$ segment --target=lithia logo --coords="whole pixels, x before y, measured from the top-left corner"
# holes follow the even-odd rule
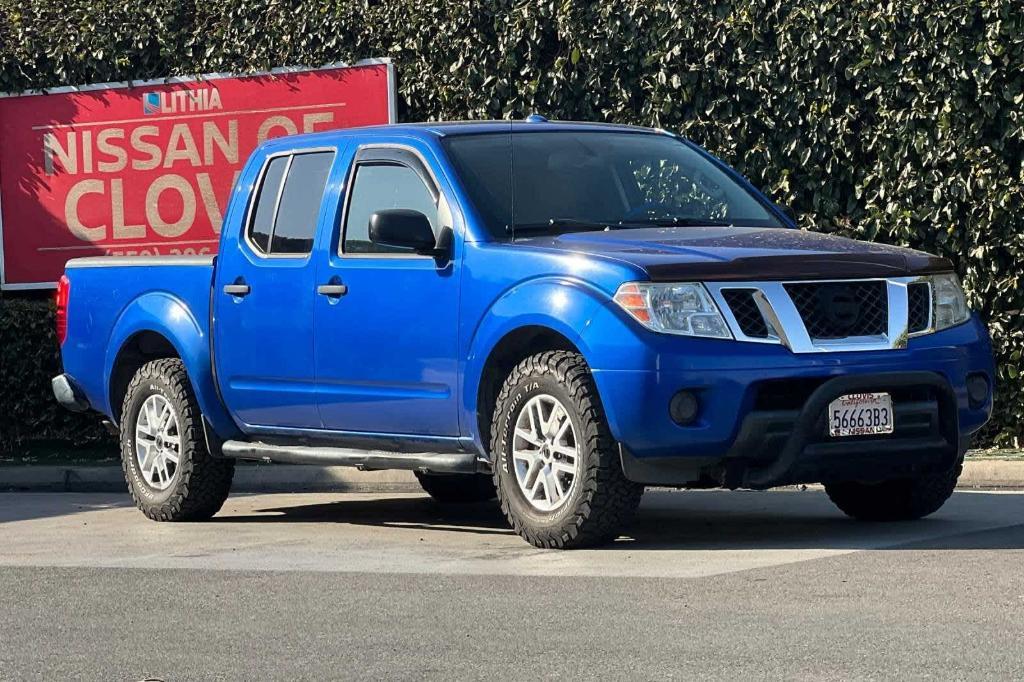
[[[201,89],[158,92],[148,92],[143,94],[143,115],[167,114],[196,112],[203,112],[223,109],[219,92],[216,88],[203,88]]]

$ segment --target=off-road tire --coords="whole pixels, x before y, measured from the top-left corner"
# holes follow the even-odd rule
[[[958,478],[962,470],[962,465],[958,464],[953,470],[941,473],[926,474],[911,478],[894,480],[873,484],[853,482],[825,483],[825,490],[832,502],[847,515],[857,520],[878,522],[885,521],[900,521],[920,519],[937,511],[953,493]]]
[[[500,390],[492,423],[491,446],[494,482],[501,508],[512,527],[523,538],[537,547],[566,549],[593,546],[612,540],[632,517],[642,497],[644,486],[628,481],[623,474],[618,450],[609,430],[594,381],[583,357],[576,353],[565,351],[547,351],[527,358],[514,367]],[[531,506],[519,488],[510,456],[512,436],[520,409],[531,397],[543,392],[557,398],[567,410],[576,430],[581,469],[565,503],[553,512],[541,512]]]
[[[494,499],[496,494],[492,478],[489,474],[434,474],[415,472],[416,477],[424,491],[428,493],[437,502],[445,504],[468,504],[484,502]]]
[[[121,414],[120,443],[123,470],[129,490],[138,508],[149,518],[156,521],[196,521],[209,519],[221,508],[229,493],[234,471],[234,460],[213,458],[208,452],[201,424],[201,414],[182,360],[175,358],[166,358],[149,362],[140,368],[129,384],[124,400]],[[135,443],[136,424],[142,406],[146,399],[155,394],[161,394],[174,408],[179,424],[180,448],[178,469],[170,486],[163,491],[147,485],[139,469]]]

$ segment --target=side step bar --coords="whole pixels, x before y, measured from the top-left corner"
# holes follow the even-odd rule
[[[230,440],[222,444],[223,457],[285,463],[351,466],[363,470],[410,470],[422,472],[460,474],[477,472],[477,457],[472,453],[396,453],[316,446],[280,445]]]

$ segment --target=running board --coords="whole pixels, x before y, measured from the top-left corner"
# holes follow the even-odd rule
[[[363,470],[409,470],[434,473],[464,474],[477,472],[477,457],[472,453],[396,453],[316,446],[276,445],[259,442],[249,442],[230,440],[222,444],[223,457],[282,463],[351,466]]]

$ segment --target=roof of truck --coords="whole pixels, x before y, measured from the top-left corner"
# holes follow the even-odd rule
[[[443,136],[447,136],[495,132],[528,132],[540,129],[547,130],[596,130],[646,132],[655,132],[653,129],[627,125],[597,122],[559,121],[551,121],[533,114],[525,120],[510,121],[506,120],[431,122],[400,124],[384,127],[403,129],[421,129]]]
[[[424,122],[378,125],[331,130],[268,140],[265,146],[272,147],[280,145],[289,146],[322,144],[328,140],[377,133],[383,134],[394,133],[418,137],[446,137],[486,133],[509,132],[513,133],[539,131],[596,131],[668,134],[662,130],[628,125],[594,122],[552,121],[533,115],[524,120],[511,121],[504,120],[437,122]]]

